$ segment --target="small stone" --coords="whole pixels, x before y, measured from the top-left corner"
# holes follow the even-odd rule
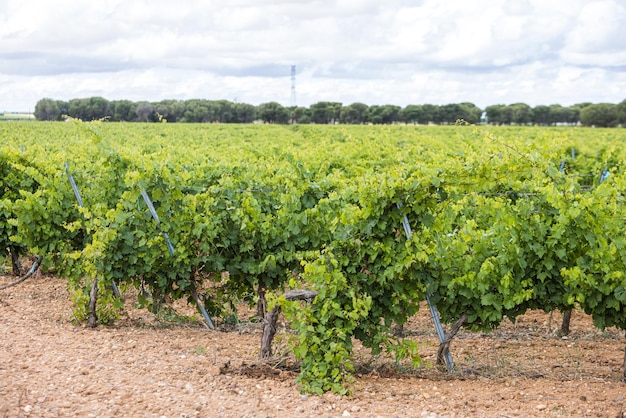
[[[344,410],[342,414],[342,416],[347,417],[351,416],[350,412],[346,410]]]
[[[207,374],[214,376],[218,376],[222,373],[222,369],[219,366],[215,365],[213,366],[209,366],[206,371],[207,371]]]
[[[186,383],[185,387],[185,391],[190,394],[192,394],[194,393],[194,389],[191,383]]]
[[[547,407],[547,405],[543,404],[537,404],[535,408],[540,411],[545,410]]]

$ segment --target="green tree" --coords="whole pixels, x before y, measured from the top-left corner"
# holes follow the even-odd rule
[[[618,120],[622,127],[626,126],[626,100],[624,100],[618,104],[617,107]]]
[[[290,118],[290,123],[297,124],[303,124],[310,123],[309,111],[307,108],[303,107],[294,106],[289,108]]]
[[[470,102],[464,102],[459,104],[461,113],[458,119],[462,119],[470,123],[475,124],[479,123],[481,119],[482,114],[482,110],[474,104]]]
[[[440,107],[435,105],[429,104],[423,104],[422,107],[422,119],[417,122],[421,124],[437,123],[441,123],[440,111]]]
[[[512,123],[520,125],[524,125],[532,123],[532,108],[528,105],[524,103],[516,103],[509,106],[511,109],[511,119]]]
[[[547,125],[551,124],[551,118],[550,107],[543,105],[538,105],[532,109],[532,123],[540,125]]]
[[[368,118],[371,123],[376,124],[391,124],[395,122],[399,122],[401,120],[400,115],[401,108],[399,106],[391,105],[375,105],[370,107],[369,106]]]
[[[287,124],[289,121],[289,114],[288,110],[277,102],[268,102],[260,105],[257,109],[257,113],[263,122],[268,123],[272,123]]]
[[[335,123],[339,121],[342,108],[342,104],[337,102],[333,102],[321,101],[310,106],[310,113],[311,121],[318,124],[331,124]]]
[[[92,98],[73,99],[68,102],[68,112],[69,116],[87,121],[96,120],[112,116],[112,114],[109,101],[101,97],[90,97]]]
[[[135,121],[137,117],[136,112],[136,104],[129,100],[120,100],[116,101],[112,101],[110,104],[113,110],[112,121]]]
[[[617,126],[619,122],[618,107],[617,105],[608,103],[600,103],[598,104],[593,104],[586,107],[581,110],[580,115],[581,122],[585,125],[589,126],[606,127],[613,127]]]
[[[418,105],[408,105],[400,111],[401,120],[408,124],[414,124],[418,123],[422,118],[423,110],[422,106]]]
[[[183,118],[184,116],[185,105],[184,102],[177,100],[163,100],[153,104],[155,112],[163,118],[169,122],[176,122]]]
[[[209,113],[208,105],[206,100],[198,99],[190,99],[185,102],[185,109],[184,114],[183,121],[188,122],[193,122],[198,123],[211,121]]]
[[[142,122],[153,122],[156,120],[154,106],[149,103],[142,103],[138,104],[135,112],[137,116],[137,121]]]
[[[368,107],[365,103],[356,102],[344,107],[341,110],[339,119],[341,123],[348,124],[361,124],[367,122]]]
[[[256,116],[256,109],[254,105],[243,103],[236,103],[234,107],[235,117],[237,123],[251,123],[255,120]]]
[[[511,118],[509,118],[507,113],[509,112],[507,105],[501,104],[497,104],[495,105],[487,106],[485,110],[488,122],[488,123],[496,125],[505,124],[509,124]]]
[[[447,104],[439,107],[439,118],[438,122],[441,123],[453,124],[460,120],[464,120],[470,123],[479,123],[482,111],[472,103],[465,102],[463,103],[457,103]]]
[[[460,105],[456,104],[447,104],[440,107],[440,113],[441,119],[440,123],[450,124],[454,124],[458,119],[464,119]]]
[[[34,115],[37,120],[46,121],[52,121],[61,119],[61,110],[58,102],[49,98],[45,98],[38,101],[35,107]]]

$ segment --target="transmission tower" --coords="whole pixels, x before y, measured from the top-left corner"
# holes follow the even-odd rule
[[[291,65],[291,92],[290,103],[290,107],[295,107],[296,105],[296,90],[295,86],[296,80],[296,65]]]

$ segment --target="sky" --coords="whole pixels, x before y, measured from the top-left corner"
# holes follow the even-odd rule
[[[32,111],[40,98],[64,100],[97,96],[110,100],[155,101],[170,99],[222,99],[256,105],[273,101],[289,106],[292,100],[291,65],[296,65],[295,104],[306,107],[320,101],[377,105],[439,104],[471,102],[484,109],[488,105],[524,102],[532,106],[557,103],[566,106],[584,102],[619,103],[626,98],[626,0],[382,0],[111,0],[95,2],[84,0],[0,0],[0,111]]]

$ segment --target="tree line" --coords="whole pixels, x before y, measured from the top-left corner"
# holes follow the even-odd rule
[[[626,99],[619,104],[605,103],[581,103],[566,107],[556,104],[548,106],[542,105],[532,107],[524,103],[490,105],[483,110],[469,102],[441,105],[423,104],[417,105],[411,104],[404,107],[393,105],[368,105],[356,102],[346,106],[339,102],[320,101],[308,107],[286,107],[276,102],[269,102],[258,105],[221,100],[194,99],[186,100],[164,100],[157,102],[135,102],[128,100],[109,100],[99,97],[73,99],[66,101],[43,98],[37,102],[34,113],[37,120],[53,121],[60,120],[65,116],[86,120],[107,118],[112,121],[143,122],[155,122],[159,121],[201,123],[251,123],[256,121],[281,124],[297,123],[334,124],[392,124],[396,123],[417,124],[454,124],[460,119],[472,124],[485,123],[499,125],[536,125],[579,124],[602,127],[626,126]]]

